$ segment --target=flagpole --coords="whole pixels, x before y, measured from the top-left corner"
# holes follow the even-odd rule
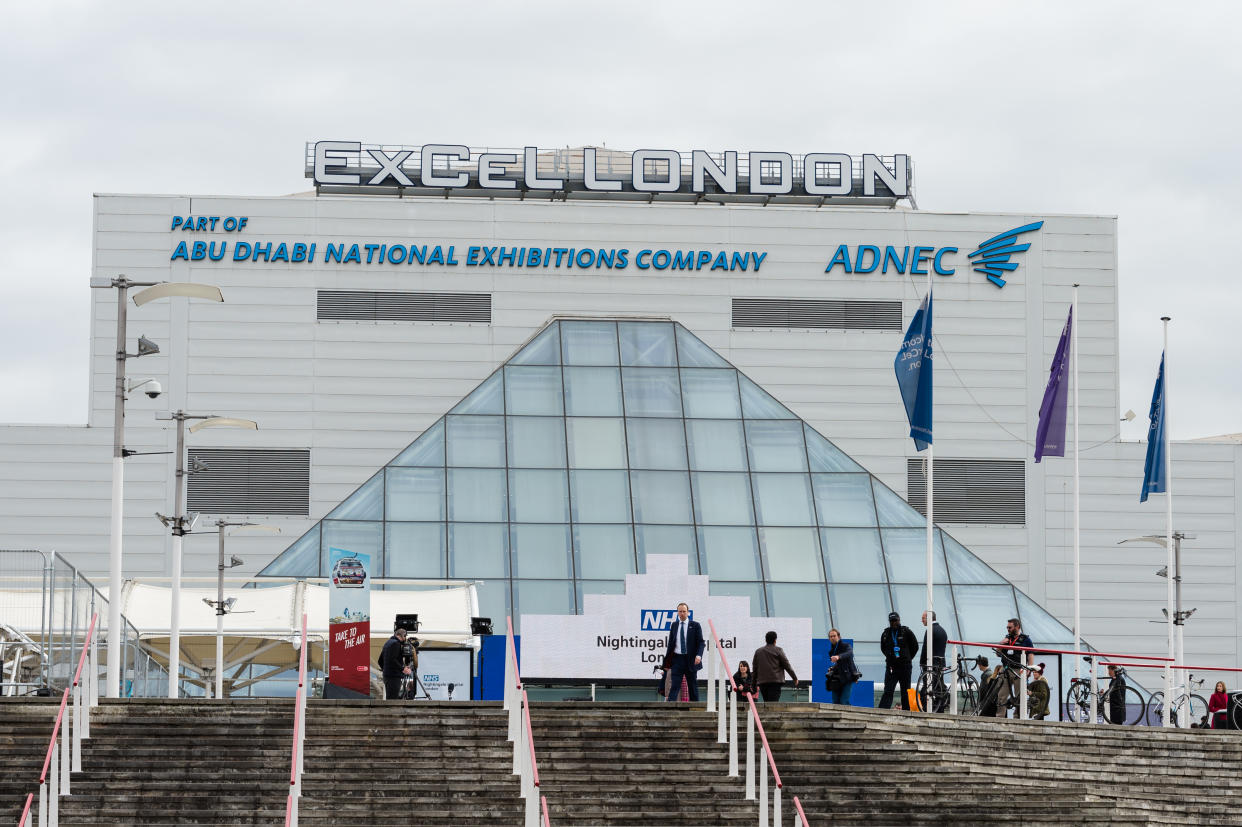
[[[1168,409],[1169,395],[1168,324],[1171,318],[1165,315],[1162,319],[1164,341],[1161,416],[1163,420],[1161,435],[1163,442],[1166,503],[1167,607],[1168,656],[1177,664],[1177,652],[1175,644],[1175,586],[1174,577],[1175,569],[1173,535],[1173,497]],[[1165,701],[1162,714],[1164,727],[1173,723],[1168,720],[1170,706],[1173,701],[1173,670],[1166,666],[1165,675]]]
[[[1079,284],[1074,284],[1071,309],[1072,327],[1072,358],[1073,368],[1072,389],[1073,393],[1074,425],[1073,435],[1074,443],[1073,558],[1074,580],[1074,651],[1081,651],[1081,605],[1080,550],[1080,489],[1079,456],[1079,392],[1078,331],[1081,321],[1077,308]],[[1081,678],[1082,658],[1075,654],[1075,678]]]
[[[927,550],[926,555],[927,590],[927,607],[925,649],[926,663],[934,670],[936,665],[934,659],[934,634],[935,622],[933,585],[934,581],[933,557],[934,541],[934,443],[928,442],[928,467],[926,493],[927,516],[926,527]],[[925,712],[930,712],[934,710],[933,694],[932,689],[935,684],[929,676],[927,683],[928,695]],[[932,287],[932,268],[928,268],[927,281],[929,318],[933,312],[931,295]],[[927,329],[931,330],[930,318]],[[932,414],[934,423],[934,404]]]

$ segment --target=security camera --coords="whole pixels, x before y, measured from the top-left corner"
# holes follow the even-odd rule
[[[150,380],[146,385],[144,392],[148,397],[154,399],[159,397],[162,393],[162,387],[158,381],[154,380]]]

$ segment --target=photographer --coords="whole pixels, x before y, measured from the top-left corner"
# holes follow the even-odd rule
[[[401,698],[401,685],[403,675],[413,676],[414,670],[417,666],[417,653],[415,645],[406,643],[407,630],[399,627],[395,629],[392,637],[384,644],[377,662],[382,671],[385,688],[385,695],[388,700],[396,700]]]
[[[1021,621],[1017,618],[1011,618],[1007,620],[1006,635],[1000,642],[1001,647],[1023,647],[1021,648],[999,648],[994,650],[1000,658],[1001,662],[998,678],[997,709],[994,717],[1008,717],[1009,708],[1016,705],[1017,692],[1021,691],[1018,681],[1023,674],[1023,660],[1027,666],[1034,666],[1034,653],[1021,650],[1033,648],[1033,644],[1029,636],[1022,631]]]

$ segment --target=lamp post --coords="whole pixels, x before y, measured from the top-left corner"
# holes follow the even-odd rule
[[[244,564],[238,557],[231,557],[229,564],[225,565],[225,529],[229,527],[241,527],[250,528],[256,531],[268,531],[272,533],[280,533],[280,529],[274,526],[258,524],[249,521],[231,522],[224,519],[219,519],[214,523],[218,530],[218,578],[217,601],[203,599],[207,604],[212,606],[216,612],[215,699],[223,698],[223,623],[224,615],[231,610],[234,599],[224,600],[224,570]]]
[[[1174,650],[1171,654],[1175,666],[1183,666],[1185,661],[1184,638],[1184,630],[1185,622],[1197,609],[1183,611],[1181,590],[1182,580],[1180,560],[1180,547],[1182,539],[1195,539],[1195,535],[1177,531],[1172,532],[1174,569],[1173,573],[1174,589],[1174,603],[1163,610],[1167,618],[1171,614],[1176,634]],[[1133,542],[1144,542],[1168,548],[1166,535],[1147,535],[1123,540],[1117,544]],[[1183,704],[1179,707],[1178,726],[1184,728],[1188,725],[1187,719],[1189,704]],[[1167,566],[1156,572],[1157,576],[1168,578],[1170,572]],[[1166,708],[1174,701],[1171,691],[1165,702]],[[1174,669],[1179,675],[1182,670]]]
[[[146,287],[132,297],[136,306],[164,297],[183,296],[223,302],[219,288],[204,284],[131,281],[123,274],[114,278],[103,276],[91,277],[90,288],[116,288],[118,297],[116,359],[109,555],[109,606],[107,632],[107,665],[105,687],[106,697],[115,698],[120,696],[122,648],[121,613],[120,609],[123,580],[122,552],[124,471],[123,460],[128,455],[123,445],[124,423],[124,404],[128,388],[125,375],[125,359],[159,353],[158,346],[141,336],[135,354],[126,353],[127,294],[130,287]],[[160,390],[157,382],[147,393],[155,397]]]
[[[182,562],[182,537],[191,532],[197,516],[191,519],[183,512],[185,465],[184,423],[189,420],[198,420],[189,429],[191,433],[210,427],[231,427],[257,430],[258,424],[251,420],[211,415],[192,415],[179,410],[171,413],[157,413],[155,418],[177,421],[176,464],[173,514],[170,518],[156,515],[172,531],[172,554],[170,628],[168,673],[169,677],[168,697],[174,699],[179,697],[180,667],[180,617]]]

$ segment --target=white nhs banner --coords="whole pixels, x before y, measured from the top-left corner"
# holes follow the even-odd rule
[[[650,555],[646,557],[647,573],[626,575],[623,595],[585,595],[582,615],[521,615],[521,672],[524,679],[641,681],[653,679],[653,669],[662,663],[678,603],[687,602],[694,618],[702,625],[705,638],[711,640],[710,620],[714,625],[731,668],[735,670],[738,659],[751,660],[754,651],[763,645],[765,633],[774,630],[796,673],[807,676],[811,674],[811,619],[752,617],[749,597],[709,595],[709,576],[689,574],[685,555]]]

